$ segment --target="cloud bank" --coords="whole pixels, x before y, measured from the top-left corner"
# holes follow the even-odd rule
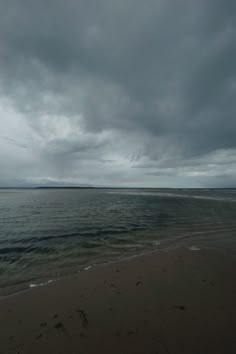
[[[111,186],[172,187],[236,187],[236,45],[236,3],[232,0],[212,0],[206,1],[181,0],[175,3],[170,0],[99,0],[49,0],[45,1],[27,0],[0,1],[0,186],[20,185],[63,184]]]

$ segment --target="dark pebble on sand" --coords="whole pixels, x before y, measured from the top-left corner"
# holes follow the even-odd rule
[[[183,311],[186,310],[186,306],[182,305],[178,306],[175,307],[175,308]]]
[[[64,327],[63,323],[61,322],[57,322],[59,323],[55,324],[54,328],[59,329]]]
[[[143,284],[142,281],[137,281],[136,284],[136,286],[139,286]]]

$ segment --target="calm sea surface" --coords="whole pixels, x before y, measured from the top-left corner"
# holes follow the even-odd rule
[[[141,253],[147,250],[185,246],[195,250],[199,248],[221,248],[232,255],[236,255],[236,190],[197,190],[173,189],[169,190],[157,189],[146,190],[142,189],[65,189],[0,189],[0,282],[1,294],[18,290],[25,287],[78,271],[94,264],[110,261],[133,254]]]

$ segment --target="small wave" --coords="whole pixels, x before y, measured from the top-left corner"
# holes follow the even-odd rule
[[[236,199],[231,197],[213,196],[209,196],[198,194],[189,194],[170,192],[159,192],[151,191],[153,192],[127,191],[115,191],[110,192],[110,191],[106,193],[115,194],[133,195],[146,196],[163,197],[174,198],[180,198],[197,199],[210,200],[214,201],[231,202],[236,202]]]
[[[26,247],[19,246],[17,247],[10,247],[0,248],[0,258],[13,255],[20,255],[30,253],[39,253],[43,254],[52,252],[51,251],[51,248],[47,247],[34,247],[30,246]]]
[[[31,237],[22,238],[14,240],[10,240],[12,244],[16,244],[20,243],[25,244],[41,243],[45,241],[49,241],[53,240],[54,241],[62,239],[78,238],[82,239],[89,236],[89,237],[94,238],[106,235],[112,235],[124,233],[128,233],[129,230],[125,230],[121,229],[120,230],[110,229],[101,229],[103,230],[85,231],[81,231],[75,232],[56,235],[57,234],[53,235],[43,236],[42,235]],[[89,243],[89,245],[85,242],[85,247],[93,247],[94,243]],[[6,242],[6,239],[2,239],[0,243],[2,243]],[[42,234],[45,230],[41,230]],[[100,245],[98,244],[95,246],[97,247]]]

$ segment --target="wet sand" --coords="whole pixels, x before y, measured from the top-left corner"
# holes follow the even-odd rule
[[[1,299],[0,306],[1,329],[0,334],[0,354],[35,354],[40,353],[61,354],[113,353],[126,354],[197,354],[212,353],[236,354],[236,293],[235,260],[219,252],[207,250],[195,251],[179,249],[166,252],[157,252],[106,265],[95,267],[66,279]]]

